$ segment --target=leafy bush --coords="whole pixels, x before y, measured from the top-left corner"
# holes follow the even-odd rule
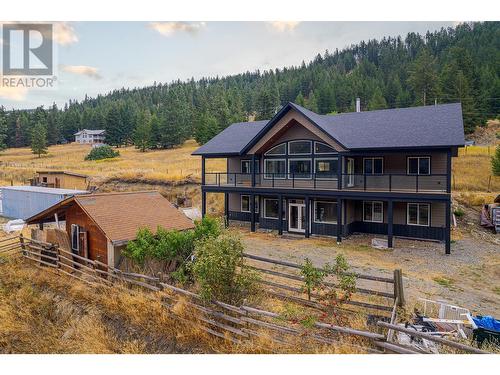
[[[465,211],[463,209],[459,208],[458,208],[454,210],[454,213],[456,217],[460,218],[464,216],[465,215]]]
[[[195,243],[195,260],[192,266],[192,270],[194,278],[200,289],[200,295],[205,301],[218,300],[228,303],[239,304],[247,297],[255,294],[257,290],[256,285],[258,278],[257,274],[244,265],[243,246],[239,238],[227,233],[225,233],[217,237],[209,237]]]
[[[491,160],[492,170],[493,175],[496,176],[500,176],[500,143],[496,148],[495,153]]]
[[[319,269],[315,268],[310,259],[306,258],[304,265],[302,265],[300,272],[304,279],[304,284],[302,288],[308,295],[308,300],[311,300],[311,295],[314,290],[319,289],[322,285],[326,273]]]
[[[85,157],[85,160],[99,160],[113,158],[117,157],[121,154],[119,152],[114,150],[111,146],[107,145],[103,145],[103,146],[96,147],[91,150],[89,154]]]

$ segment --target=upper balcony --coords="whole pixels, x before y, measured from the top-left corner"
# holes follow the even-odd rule
[[[393,173],[387,174],[338,174],[330,175],[311,173],[304,174],[298,173],[255,173],[255,177],[250,173],[238,173],[216,172],[214,173],[205,173],[205,179],[204,186],[225,187],[252,187],[258,189],[298,189],[332,191],[341,190],[361,192],[387,192],[410,193],[447,193],[447,174],[410,175]]]

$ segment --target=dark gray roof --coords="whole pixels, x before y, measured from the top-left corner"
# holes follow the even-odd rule
[[[270,120],[235,123],[231,125],[209,141],[196,150],[192,155],[214,155],[221,154],[234,155],[239,154],[246,145],[259,133]]]
[[[459,146],[464,146],[464,135],[461,104],[457,103],[428,106],[346,113],[334,115],[320,115],[293,103],[288,103],[272,120],[253,123],[243,123],[233,124],[223,132],[195,151],[195,155],[223,154],[228,153],[235,154],[244,153],[291,108],[295,109],[304,115],[328,136],[332,138],[349,150],[400,148],[429,148]],[[256,124],[250,131],[251,124]]]

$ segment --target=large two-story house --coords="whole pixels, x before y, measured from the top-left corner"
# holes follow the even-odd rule
[[[321,115],[289,102],[271,120],[237,123],[231,125],[192,154],[202,156],[202,215],[206,214],[206,194],[210,192],[224,193],[225,214],[229,220],[249,222],[252,232],[258,227],[290,233],[333,236],[340,242],[343,237],[353,233],[367,233],[387,236],[388,247],[393,247],[393,236],[409,238],[438,240],[445,243],[446,253],[450,254],[451,169],[452,157],[457,156],[458,147],[464,146],[464,134],[461,104],[453,104],[347,113],[332,115]],[[223,172],[206,172],[206,158],[227,158],[227,170]]]

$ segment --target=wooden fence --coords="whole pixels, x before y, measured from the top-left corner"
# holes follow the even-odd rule
[[[91,260],[64,250],[53,244],[21,237],[11,237],[0,241],[0,256],[12,256],[21,255],[38,267],[71,277],[92,285],[98,285],[108,288],[125,288],[137,287],[154,292],[163,292],[151,298],[160,298],[160,301],[176,319],[186,324],[191,324],[213,336],[239,344],[246,340],[262,338],[284,347],[300,343],[301,347],[309,348],[313,351],[319,345],[346,346],[369,353],[382,353],[386,352],[408,354],[421,353],[415,349],[392,342],[391,337],[394,331],[406,332],[404,328],[394,324],[398,297],[394,301],[390,323],[378,321],[380,333],[329,324],[314,320],[308,328],[291,323],[277,313],[246,305],[236,306],[219,301],[204,302],[198,294],[166,283],[161,273],[155,277],[141,274],[121,271],[96,260]],[[445,339],[432,337],[428,339],[467,353],[486,353],[481,350]],[[177,312],[174,306],[178,303],[183,303],[190,309],[189,318]],[[366,275],[357,275],[357,277],[370,277],[373,282],[394,283],[392,279]],[[247,254],[246,258],[274,264],[268,259]],[[410,331],[409,335],[428,338],[426,334]],[[297,269],[297,265],[284,264],[289,267]],[[304,300],[300,303],[313,301]],[[290,301],[296,301],[297,296]],[[352,339],[345,340],[346,336]]]

